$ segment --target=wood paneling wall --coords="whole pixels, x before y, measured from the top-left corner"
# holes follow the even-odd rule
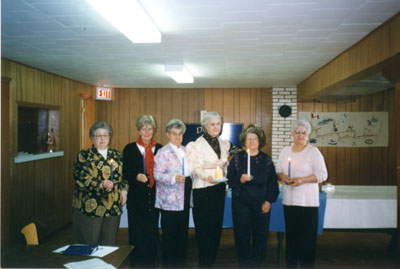
[[[165,127],[169,120],[176,117],[186,123],[200,123],[200,110],[215,111],[220,113],[223,118],[224,122],[237,123],[243,123],[246,128],[248,124],[255,123],[263,128],[267,137],[267,144],[263,149],[266,153],[271,154],[271,117],[272,113],[271,109],[271,89],[114,89],[114,98],[113,102],[99,101],[96,104],[96,121],[104,120],[111,125],[113,132],[111,146],[122,151],[125,145],[129,143],[137,140],[138,133],[136,129],[135,124],[137,117],[142,114],[149,114],[154,116],[157,122],[158,130],[155,135],[155,139],[162,144],[167,144],[167,138],[165,134]]]
[[[328,170],[328,182],[337,185],[397,185],[396,174],[396,151],[397,145],[395,105],[395,95],[394,88],[383,92],[349,101],[334,101],[308,102],[298,103],[298,112],[358,112],[385,111],[389,112],[389,147],[368,147],[362,148],[340,147],[321,147],[320,149],[325,159]]]
[[[10,236],[9,232],[10,228],[9,218],[10,214],[10,197],[11,195],[8,191],[10,184],[10,133],[8,132],[9,128],[10,120],[10,113],[9,109],[10,103],[9,88],[10,78],[2,78],[1,81],[1,244],[7,244],[10,240]]]
[[[79,145],[80,141],[80,93],[92,94],[93,86],[77,82],[61,77],[5,59],[1,59],[2,77],[10,78],[10,125],[9,132],[11,140],[10,158],[11,162],[10,167],[11,173],[8,192],[10,205],[9,232],[12,243],[21,241],[20,229],[25,225],[31,222],[35,222],[38,228],[39,239],[43,238],[67,224],[71,222],[73,183],[73,162],[80,149]],[[60,113],[60,149],[64,152],[64,156],[60,157],[15,164],[14,159],[17,154],[17,132],[18,102],[45,105],[58,106]]]

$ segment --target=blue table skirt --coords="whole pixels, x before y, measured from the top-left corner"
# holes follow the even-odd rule
[[[279,232],[285,232],[285,225],[283,209],[282,198],[282,192],[280,192],[277,201],[272,204],[271,209],[271,214],[269,230]],[[225,202],[223,225],[224,228],[233,228],[231,204],[232,206],[232,197],[231,190],[229,190]],[[322,234],[323,230],[324,218],[325,214],[326,202],[326,193],[322,191],[319,194],[320,204],[319,209],[318,230],[318,234]]]

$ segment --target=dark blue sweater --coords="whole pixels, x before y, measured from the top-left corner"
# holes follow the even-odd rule
[[[247,160],[248,156],[245,151],[242,151],[233,157],[228,167],[228,172],[227,176],[229,185],[232,190],[232,198],[243,203],[253,205],[259,205],[266,201],[273,203],[277,198],[279,194],[278,179],[274,165],[270,157],[266,154],[260,151],[258,155],[250,157],[251,166],[251,174],[254,178],[250,181],[245,183],[240,183],[240,178],[242,174],[247,174]]]

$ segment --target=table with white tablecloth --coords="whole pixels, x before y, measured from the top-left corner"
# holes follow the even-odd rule
[[[324,223],[324,229],[393,229],[397,228],[397,186],[347,186],[337,185],[333,192],[327,192],[327,200]]]
[[[397,186],[350,186],[336,185],[333,192],[326,191],[326,203],[325,216],[323,220],[323,229],[393,229],[397,228]],[[228,228],[232,227],[231,212],[231,194],[229,191],[226,198],[226,203],[224,217],[224,227]],[[124,207],[121,219],[120,227],[128,227],[126,207]],[[192,217],[190,214],[190,227],[194,227]]]

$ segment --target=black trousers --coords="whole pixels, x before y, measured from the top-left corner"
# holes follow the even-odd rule
[[[147,214],[139,213],[132,209],[128,211],[128,221],[129,243],[130,245],[134,245],[134,248],[130,255],[131,266],[141,268],[155,267],[157,259],[157,254],[160,242],[158,225],[159,223],[159,210],[153,210]]]
[[[296,268],[299,261],[302,268],[314,268],[316,247],[318,223],[318,207],[285,206],[284,207],[284,212],[286,228],[286,259],[287,267],[292,267]]]
[[[185,268],[186,265],[188,234],[189,218],[190,203],[191,187],[192,185],[190,177],[187,177],[185,182],[184,205],[184,210],[180,211],[176,211],[160,210],[161,214],[162,240],[162,253],[163,267],[176,268]]]
[[[210,187],[193,190],[193,200],[194,204],[193,213],[193,217],[195,226],[197,247],[198,247],[199,267],[210,268],[215,260],[219,245],[222,229],[224,209],[225,200],[226,184],[224,183],[220,183]]]
[[[261,204],[254,205],[240,202],[233,198],[232,205],[233,229],[234,227],[235,247],[237,256],[240,267],[244,267],[259,268],[264,260],[266,255],[267,247],[270,213],[263,214],[261,211]],[[251,238],[252,244],[249,243]]]

